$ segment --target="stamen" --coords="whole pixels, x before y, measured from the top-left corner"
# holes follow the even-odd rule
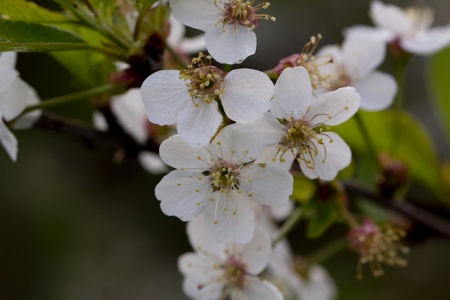
[[[214,3],[217,8],[223,12],[224,14],[214,26],[218,26],[221,22],[223,25],[223,31],[226,32],[225,25],[232,24],[234,28],[236,34],[240,25],[247,28],[249,31],[253,31],[258,24],[258,20],[261,19],[276,21],[276,18],[266,14],[257,14],[256,11],[262,9],[267,9],[271,3],[265,2],[261,3],[253,7],[254,0],[234,0],[228,1],[218,0],[214,0]]]
[[[189,94],[195,107],[199,107],[201,105],[194,100],[198,99],[202,100],[206,103],[210,103],[218,97],[220,98],[224,91],[223,87],[225,74],[218,68],[211,65],[212,57],[200,53],[198,57],[192,59],[192,64],[188,66],[189,69],[180,70],[179,78],[184,80],[188,89]]]

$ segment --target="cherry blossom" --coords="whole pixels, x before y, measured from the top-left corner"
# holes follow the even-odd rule
[[[188,223],[187,228],[188,236],[195,253],[186,253],[179,258],[178,267],[185,277],[183,283],[183,289],[188,296],[194,299],[210,300],[217,299],[224,299],[228,297],[232,300],[244,299],[253,300],[269,299],[273,300],[284,299],[276,287],[266,280],[261,279],[257,275],[262,272],[267,265],[271,250],[270,238],[261,229],[257,228],[251,240],[246,244],[242,245],[234,243],[220,244],[210,239],[205,230],[206,225],[203,218],[197,218]]]
[[[270,106],[270,100],[273,95],[274,87],[268,76],[262,72],[249,69],[237,69],[227,73],[211,65],[211,57],[201,54],[198,58],[194,58],[191,68],[179,71],[173,70],[164,70],[156,72],[147,78],[142,85],[141,92],[147,116],[150,122],[161,125],[165,125],[177,123],[178,132],[185,142],[194,147],[201,147],[207,145],[215,134],[222,123],[223,117],[219,110],[219,105],[216,99],[220,100],[226,114],[230,119],[239,123],[245,123],[254,122],[261,118]]]
[[[409,249],[401,244],[401,239],[405,237],[406,234],[404,230],[400,228],[393,227],[388,224],[381,226],[377,226],[370,218],[365,218],[363,222],[360,226],[353,229],[348,233],[348,238],[350,242],[350,247],[361,256],[358,261],[358,278],[362,278],[362,265],[368,263],[374,276],[381,276],[384,272],[382,268],[382,263],[392,266],[399,266],[403,267],[407,265],[407,261],[398,255],[401,253],[408,253]]]
[[[27,105],[32,105],[39,102],[39,98],[33,88],[26,83],[20,78],[18,73],[15,69],[16,53],[10,52],[6,52],[0,54],[0,141],[7,153],[14,162],[17,158],[18,146],[17,140],[4,122],[15,121],[10,126],[16,129],[25,129],[31,127],[40,115],[40,111],[35,111],[24,115],[20,118],[15,120],[23,111]]]
[[[431,28],[433,22],[434,16],[432,9],[419,5],[403,9],[397,6],[389,4],[385,4],[379,1],[373,1],[371,4],[370,14],[374,23],[378,27],[374,28],[366,26],[355,26],[347,30],[347,32],[358,32],[376,38],[378,38],[386,42],[391,42],[408,52],[421,55],[425,55],[434,53],[442,49],[450,44],[450,25]]]
[[[328,131],[332,126],[340,124],[353,116],[360,106],[360,97],[353,87],[346,87],[324,94],[317,99],[313,96],[310,78],[305,68],[301,67],[284,69],[275,86],[275,93],[270,111],[262,120],[253,124],[257,128],[263,132],[267,147],[264,152],[262,158],[272,157],[273,161],[279,162],[287,168],[291,167],[292,161],[296,159],[305,175],[312,179],[318,178],[328,181],[333,180],[339,171],[349,165],[351,160],[351,151],[347,144],[335,133]]]
[[[320,57],[329,57],[333,63],[325,64],[320,67],[321,76],[328,78],[329,88],[325,90],[332,91],[342,87],[351,86],[356,88],[361,97],[361,109],[369,111],[376,111],[385,109],[392,104],[397,90],[397,85],[395,80],[391,75],[374,70],[384,61],[386,49],[384,44],[378,39],[362,34],[354,33],[347,35],[341,47],[337,46],[327,46],[320,50],[317,55]]]
[[[264,14],[258,14],[257,11],[261,9],[266,9],[269,5],[268,1],[257,5],[253,5],[254,0],[192,0],[188,1],[182,0],[170,0],[170,5],[173,11],[175,18],[185,25],[201,30],[205,32],[206,47],[211,56],[218,62],[226,64],[233,64],[240,63],[249,56],[255,53],[256,49],[256,36],[254,30],[258,24],[259,19],[268,19],[275,20],[275,18]]]
[[[291,174],[284,168],[275,164],[254,162],[261,152],[263,145],[262,135],[255,129],[244,125],[234,124],[226,127],[219,133],[212,143],[203,148],[191,148],[178,135],[168,139],[162,143],[160,150],[160,156],[165,163],[177,169],[166,175],[156,187],[155,192],[157,199],[161,201],[161,209],[167,215],[173,215],[185,221],[189,221],[198,215],[203,214],[209,234],[214,239],[222,243],[235,242],[243,244],[251,240],[254,230],[254,214],[251,206],[251,202],[275,206],[280,206],[286,204],[293,189],[293,179]]]

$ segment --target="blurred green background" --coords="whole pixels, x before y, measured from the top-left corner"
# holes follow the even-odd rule
[[[0,299],[48,299],[52,300],[91,299],[159,299],[163,300],[186,299],[181,288],[181,277],[177,269],[177,256],[191,250],[185,234],[185,224],[176,218],[163,215],[154,196],[154,188],[160,177],[147,174],[134,158],[126,159],[120,164],[113,163],[113,152],[89,149],[80,139],[35,128],[27,131],[15,131],[20,147],[17,163],[12,163],[3,150],[0,150],[0,285]],[[256,31],[258,38],[257,53],[241,65],[262,70],[273,68],[281,58],[300,51],[311,35],[321,33],[324,37],[322,45],[342,42],[342,29],[357,24],[372,25],[368,15],[370,1],[362,0],[274,0],[267,12],[277,17],[277,22],[262,22]],[[450,266],[450,244],[446,239],[430,238],[412,247],[407,268],[385,268],[387,274],[377,280],[366,272],[363,281],[356,280],[356,255],[348,251],[341,253],[325,263],[339,289],[339,299],[351,300],[400,299],[450,299],[450,287],[447,273]],[[77,85],[68,73],[46,54],[25,53],[18,56],[18,68],[23,79],[35,88],[43,100],[77,90]],[[441,156],[450,150],[429,103],[430,91],[426,88],[429,58],[414,58],[408,75],[405,105],[409,111],[418,116],[432,133]],[[336,225],[322,238],[312,241],[303,239],[305,229],[301,226],[290,235],[296,254],[307,254],[333,236],[345,234],[345,228]],[[450,1],[423,1],[435,9],[436,18],[435,25],[449,24]],[[91,115],[81,112],[87,105],[73,105],[60,109],[59,113],[89,121]],[[400,6],[413,5],[412,1],[392,1]],[[47,1],[35,1],[52,8],[58,8]],[[390,66],[388,61],[383,68],[389,72]]]

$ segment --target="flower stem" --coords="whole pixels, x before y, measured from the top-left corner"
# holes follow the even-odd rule
[[[278,242],[279,242],[288,235],[290,231],[294,228],[301,219],[307,210],[302,206],[298,206],[293,212],[285,222],[280,228],[277,234],[277,237],[273,240],[272,245],[272,247],[275,247]]]
[[[401,135],[402,129],[402,120],[399,115],[402,109],[404,99],[405,81],[405,73],[411,57],[409,54],[404,56],[397,57],[395,56],[393,57],[394,73],[395,79],[397,83],[398,87],[397,95],[394,100],[394,106],[393,104],[394,111],[393,118],[394,134],[394,138],[392,142],[392,149],[394,153],[398,150],[398,146]]]
[[[340,211],[346,222],[348,223],[349,227],[353,229],[359,227],[359,225],[355,218],[348,209],[347,205],[348,201],[347,195],[345,191],[345,189],[341,183],[339,183],[341,182],[337,183],[337,188],[338,192],[337,201],[339,208]]]
[[[325,245],[306,257],[307,264],[308,268],[312,266],[317,264],[322,263],[329,258],[343,250],[345,250],[348,246],[348,242],[346,237],[341,237]]]
[[[63,105],[74,103],[79,101],[84,100],[88,97],[112,91],[115,88],[110,84],[102,86],[70,94],[49,99],[41,102],[37,104],[26,107],[25,109],[19,117],[24,114],[31,111],[39,109],[47,109],[52,108]]]

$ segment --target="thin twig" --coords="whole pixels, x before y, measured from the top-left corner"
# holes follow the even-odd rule
[[[450,239],[450,223],[439,218],[423,209],[404,199],[395,197],[393,198],[387,198],[378,193],[371,191],[352,180],[348,180],[343,183],[346,191],[352,194],[361,196],[380,205],[398,212],[422,224],[435,233],[446,238]]]
[[[122,131],[121,138],[117,138],[117,132],[121,130],[120,124],[115,127],[115,132],[110,131],[106,132],[100,131],[93,128],[78,121],[70,120],[64,118],[48,112],[43,112],[41,118],[36,122],[35,126],[44,129],[58,132],[81,139],[89,148],[97,148],[115,151],[118,149],[125,149],[127,156],[134,156],[144,150],[156,153],[159,153],[159,145],[150,139],[143,145],[136,143],[129,135]]]

